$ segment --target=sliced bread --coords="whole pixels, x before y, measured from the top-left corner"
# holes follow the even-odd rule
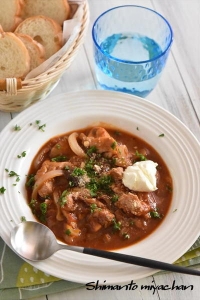
[[[27,49],[29,53],[30,59],[30,71],[32,70],[44,62],[45,58],[45,51],[43,46],[39,43],[34,40],[33,39],[31,36],[23,34],[17,34],[16,32],[17,37],[23,42]]]
[[[62,27],[56,22],[52,19],[41,15],[39,16],[34,16],[26,19],[18,25],[17,29],[16,27],[15,33],[25,34],[30,36],[36,41],[40,43],[44,47],[45,51],[45,59],[47,59],[55,53],[61,48],[63,43],[62,36]]]
[[[30,68],[30,59],[28,51],[23,43],[14,33],[8,32],[4,32],[0,29],[0,78],[24,78],[27,73],[29,72]]]
[[[63,25],[64,20],[68,19],[70,14],[70,6],[67,0],[23,0],[24,2],[22,13],[23,19],[33,16],[39,15],[43,15],[51,18],[61,25]]]
[[[22,20],[20,17],[21,9],[22,9],[21,0],[0,0],[0,23],[4,31],[5,32],[9,32],[14,31],[17,26]]]

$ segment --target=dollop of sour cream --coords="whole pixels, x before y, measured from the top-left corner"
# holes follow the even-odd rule
[[[149,192],[154,191],[157,189],[156,182],[156,174],[157,170],[156,168],[158,164],[150,160],[145,160],[147,161],[140,161],[135,163],[131,166],[129,166],[125,169],[122,180],[123,184],[131,190],[143,192]]]

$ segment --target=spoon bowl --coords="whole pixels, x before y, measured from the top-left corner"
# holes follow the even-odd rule
[[[151,268],[159,270],[164,270],[200,276],[200,271],[186,268],[167,263],[145,258],[129,255],[96,249],[79,247],[75,246],[69,246],[65,244],[59,244],[57,241],[55,236],[51,230],[46,226],[40,223],[31,221],[27,221],[21,223],[14,228],[11,233],[11,244],[15,252],[23,258],[29,260],[34,261],[38,261],[46,259],[50,257],[59,250],[64,249],[83,253],[104,258],[122,262]]]
[[[69,251],[69,246],[65,245],[58,244],[55,236],[53,232],[46,226],[40,223],[35,222],[31,221],[27,221],[19,224],[12,230],[11,235],[11,244],[14,250],[22,257],[29,260],[36,261],[44,260],[48,258],[52,255],[59,250],[64,249],[68,249]],[[78,252],[82,252],[82,248],[70,246],[71,250],[77,248]]]

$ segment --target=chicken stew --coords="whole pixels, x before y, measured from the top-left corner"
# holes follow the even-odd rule
[[[100,127],[91,127],[57,136],[51,139],[43,145],[35,157],[31,165],[26,184],[29,205],[33,213],[39,222],[43,223],[53,231],[57,238],[67,244],[108,250],[117,249],[129,246],[145,238],[159,226],[168,212],[172,197],[172,179],[169,171],[162,158],[153,147],[138,137],[117,129],[98,126]],[[156,181],[157,189],[150,192],[130,190],[123,182],[124,171],[135,163],[147,160],[156,161]]]

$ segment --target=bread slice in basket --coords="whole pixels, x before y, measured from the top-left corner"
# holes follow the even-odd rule
[[[24,5],[22,11],[22,15],[24,19],[28,18],[29,17],[39,15],[43,15],[51,18],[61,25],[62,25],[65,20],[69,18],[70,12],[70,6],[67,0],[22,0],[24,1]]]
[[[5,32],[9,32],[14,31],[17,26],[22,20],[20,17],[21,11],[22,9],[21,0],[0,0],[0,24]]]
[[[47,59],[55,53],[61,48],[63,43],[62,34],[62,28],[57,22],[50,18],[40,15],[38,16],[34,16],[26,19],[18,25],[18,26],[15,31],[15,33],[25,34],[30,36],[36,41],[43,45],[43,46],[45,50],[45,59]]]
[[[27,49],[29,53],[30,59],[30,71],[32,70],[44,62],[45,58],[45,51],[43,46],[39,43],[34,40],[33,39],[31,36],[23,34],[16,33],[17,37],[23,42]]]
[[[29,72],[30,68],[30,59],[29,54],[27,49],[23,43],[14,33],[8,32],[3,32],[2,28],[0,28],[0,54],[1,52],[0,59],[0,78],[24,78],[27,73]]]

